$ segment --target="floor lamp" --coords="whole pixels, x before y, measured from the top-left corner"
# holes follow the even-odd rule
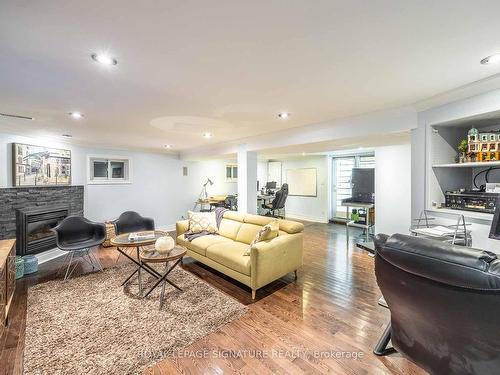
[[[197,202],[196,202],[193,210],[195,210],[199,203],[200,205],[200,209],[201,211],[201,206],[203,201],[207,200],[208,196],[207,189],[207,185],[213,186],[213,181],[209,178],[207,178],[207,180],[203,185],[200,193]]]

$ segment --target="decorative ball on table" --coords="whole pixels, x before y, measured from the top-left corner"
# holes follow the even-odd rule
[[[157,239],[155,245],[155,251],[162,255],[167,255],[173,250],[175,246],[175,242],[173,238],[172,237],[167,235],[168,236],[163,236]]]

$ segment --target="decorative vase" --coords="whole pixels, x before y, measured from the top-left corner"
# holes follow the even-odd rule
[[[18,256],[16,256],[15,261],[16,277],[14,278],[18,279],[22,278],[24,275],[24,260],[22,257]]]
[[[463,151],[460,155],[459,159],[459,163],[465,163],[467,159],[466,157],[466,153],[464,152]]]
[[[168,236],[163,236],[157,239],[155,243],[155,249],[159,254],[163,255],[167,255],[173,250],[175,246],[175,242],[173,238],[167,235]]]

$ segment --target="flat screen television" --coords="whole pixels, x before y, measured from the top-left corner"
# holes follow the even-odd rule
[[[375,173],[374,168],[353,168],[352,173],[351,183],[352,187],[352,199],[355,201],[366,202],[370,202],[370,203],[374,201],[375,187],[374,175]]]

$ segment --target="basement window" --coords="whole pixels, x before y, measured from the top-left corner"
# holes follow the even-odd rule
[[[237,182],[238,174],[238,169],[237,165],[231,164],[227,164],[226,167],[226,182]]]
[[[88,184],[110,184],[131,183],[131,161],[129,158],[112,156],[88,156]]]

